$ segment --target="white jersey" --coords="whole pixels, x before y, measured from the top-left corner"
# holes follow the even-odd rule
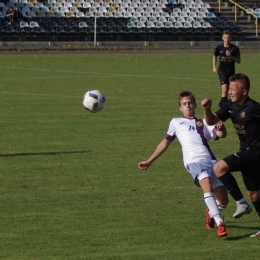
[[[213,126],[207,125],[204,119],[189,118],[183,117],[185,118],[173,118],[170,123],[165,139],[173,141],[177,137],[182,147],[183,156],[183,160],[185,168],[189,169],[189,164],[196,162],[207,164],[210,160],[216,160],[216,159],[209,146],[208,141],[212,138],[216,140],[219,138],[216,135],[217,129]]]

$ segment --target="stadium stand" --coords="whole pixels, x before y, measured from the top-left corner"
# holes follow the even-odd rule
[[[210,0],[206,2],[201,0],[49,0],[45,1],[35,0],[11,0],[7,2],[1,1],[0,5],[5,13],[7,7],[19,7],[23,15],[30,18],[33,22],[38,24],[38,26],[26,26],[26,21],[19,24],[15,24],[1,23],[1,40],[7,40],[12,38],[14,40],[23,40],[41,35],[41,39],[50,39],[54,37],[60,41],[64,40],[69,41],[84,39],[93,39],[95,30],[94,25],[95,16],[97,26],[96,30],[98,40],[125,40],[129,39],[136,40],[188,40],[192,39],[205,40],[212,39],[221,35],[223,30],[227,29],[240,36],[245,32],[235,21],[232,7],[227,5],[224,0],[222,11],[218,11],[217,1]],[[260,17],[260,4],[246,4],[244,0],[241,4],[246,10]],[[248,18],[246,13],[244,18]],[[68,26],[68,23],[73,25]]]

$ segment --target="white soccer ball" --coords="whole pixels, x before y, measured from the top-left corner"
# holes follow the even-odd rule
[[[98,90],[90,90],[84,94],[83,99],[83,106],[89,111],[93,113],[94,113],[98,112],[104,108],[105,104],[105,96]]]

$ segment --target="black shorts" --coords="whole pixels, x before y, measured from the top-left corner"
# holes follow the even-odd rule
[[[229,78],[234,74],[229,75],[231,74],[226,74],[221,71],[218,72],[220,83],[221,85],[225,84],[229,85]]]
[[[240,171],[242,174],[243,180],[247,190],[250,191],[256,191],[260,189],[260,161],[258,155],[256,158],[254,151],[250,150],[246,150],[231,155],[224,158],[223,161],[225,161],[229,167],[231,172]]]

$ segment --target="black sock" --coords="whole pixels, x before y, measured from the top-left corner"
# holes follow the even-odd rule
[[[258,214],[260,218],[260,199],[257,201],[251,203],[253,204],[255,208],[257,213],[258,213]]]
[[[219,179],[226,187],[228,191],[235,201],[238,201],[242,199],[243,197],[242,193],[239,187],[238,186],[237,182],[233,175],[229,172],[219,177]]]

